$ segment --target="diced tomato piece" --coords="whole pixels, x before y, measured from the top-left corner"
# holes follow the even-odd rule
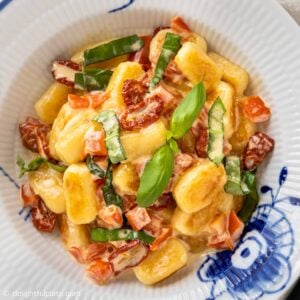
[[[39,200],[40,202],[40,197],[36,195],[35,194],[32,189],[28,182],[24,184],[22,184],[20,191],[20,196],[24,207],[28,206],[33,207],[37,207]]]
[[[137,206],[137,207],[134,208],[130,210],[126,213],[126,217],[129,223],[133,229],[137,231],[142,229],[145,226],[151,222],[151,219],[146,209]]]
[[[233,250],[238,240],[242,233],[244,228],[244,224],[238,217],[234,211],[229,212],[231,213],[226,213],[228,214],[223,213],[217,216],[213,222],[211,222],[210,227],[213,233],[213,235],[209,238],[208,245],[213,247],[217,249],[228,249]]]
[[[90,105],[89,99],[88,99],[85,97],[81,97],[73,94],[69,94],[68,97],[68,102],[71,108],[77,109],[82,108],[88,108]]]
[[[172,229],[170,227],[169,227],[162,228],[161,233],[157,238],[156,236],[156,238],[152,244],[150,244],[150,249],[151,251],[155,251],[159,248],[162,243],[170,237],[172,236]]]
[[[108,279],[112,277],[114,274],[111,263],[100,260],[102,259],[98,259],[96,260],[91,262],[89,266],[87,267],[86,271],[88,276],[94,280],[98,283],[103,284],[108,281]]]
[[[145,226],[144,226],[143,230],[148,234],[154,237],[156,237],[160,235],[162,228],[162,224],[163,220],[160,217],[153,213],[149,213],[151,220],[151,222]]]
[[[104,92],[103,94],[102,92],[100,93],[87,94],[86,96],[89,101],[92,108],[95,109],[101,106],[103,102],[104,102],[109,99],[110,95],[111,94]]]
[[[270,109],[266,106],[263,100],[258,96],[251,96],[246,99],[243,103],[243,115],[251,121],[257,123],[264,122],[270,119],[271,113]]]
[[[176,16],[171,19],[170,27],[175,31],[180,33],[181,32],[191,32],[190,28],[188,26],[183,20],[181,17],[177,16]]]
[[[89,154],[95,156],[107,156],[108,153],[107,150],[105,142],[105,135],[104,130],[99,130],[101,131],[88,132],[85,137],[85,145],[84,150],[85,154]]]
[[[85,263],[84,257],[83,256],[83,252],[81,248],[77,247],[73,246],[75,247],[72,247],[68,250],[70,254],[74,257],[77,262],[81,264]]]
[[[122,211],[121,211],[120,207],[119,207],[115,205],[108,205],[110,206],[105,206],[100,209],[98,213],[99,218],[103,221],[103,227],[110,229],[118,228],[122,227],[123,223]]]

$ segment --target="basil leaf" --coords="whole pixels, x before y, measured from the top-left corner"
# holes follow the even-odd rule
[[[170,147],[176,155],[177,154],[179,153],[179,148],[177,142],[173,139],[172,138],[168,140],[168,143]]]
[[[63,165],[55,164],[51,162],[47,161],[46,162],[48,166],[56,171],[61,172],[59,173],[63,173],[67,168],[67,166]]]
[[[91,231],[91,238],[93,241],[100,242],[118,241],[121,240],[140,240],[148,244],[152,243],[155,239],[155,238],[147,234],[143,231],[134,231],[130,229],[113,229],[111,230],[103,228],[93,228]]]
[[[105,140],[106,146],[108,150],[108,155],[110,159],[111,162],[115,164],[126,159],[126,155],[120,140],[120,128],[118,119],[115,112],[112,110],[106,110],[108,111],[103,111],[93,118],[94,121],[101,123],[104,129],[106,135]]]
[[[157,85],[160,80],[162,79],[164,72],[168,65],[168,64],[178,51],[181,45],[180,44],[181,37],[179,35],[168,32],[166,35],[164,43],[154,71],[154,75],[150,83],[150,87],[152,88]]]
[[[108,162],[108,167],[105,176],[105,183],[102,188],[103,195],[107,206],[114,204],[122,208],[123,204],[123,201],[121,197],[116,193],[112,184],[112,164],[109,160]]]
[[[245,223],[248,222],[259,201],[259,196],[257,190],[257,183],[256,176],[247,170],[243,175],[243,180],[247,186],[250,192],[250,193],[246,195],[242,209],[239,211],[238,215],[241,220]]]
[[[141,49],[144,45],[144,41],[140,37],[136,35],[132,35],[127,37],[121,38],[98,46],[94,48],[85,50],[84,53],[84,66],[91,64],[99,62],[113,58],[119,56],[130,53],[135,52]]]
[[[172,115],[170,123],[170,129],[175,139],[179,139],[184,136],[184,135],[191,127],[194,121],[195,121],[204,105],[206,99],[206,95],[204,83],[200,82],[194,86],[192,90],[188,93],[179,105],[175,110]]]
[[[224,187],[225,192],[230,194],[237,195],[244,195],[244,193],[241,187],[241,177],[240,162],[240,158],[237,156],[232,155],[227,157],[226,156],[225,167],[227,177],[227,181]]]
[[[208,158],[212,161],[217,165],[220,165],[224,157],[223,149],[224,143],[224,126],[223,122],[224,120],[224,116],[226,109],[220,97],[217,98],[210,109],[208,115],[208,123],[209,131],[208,148],[207,152],[208,154]]]
[[[16,162],[20,169],[19,179],[20,178],[27,172],[30,172],[35,171],[43,164],[45,163],[51,168],[59,172],[63,172],[65,171],[67,167],[63,165],[58,165],[53,163],[42,157],[37,157],[28,163],[27,167],[25,163],[25,162],[19,155]]]
[[[88,154],[86,161],[86,165],[91,173],[96,176],[100,178],[104,178],[105,176],[105,171],[97,165],[94,161],[93,157],[89,155]]]
[[[140,184],[137,194],[137,200],[138,206],[143,207],[147,207],[153,204],[158,197],[160,196],[167,186],[171,177],[174,163],[174,152],[168,144],[166,144],[158,149],[155,153],[151,159],[146,165],[143,173],[141,177]]]
[[[92,91],[93,90],[102,90],[106,88],[108,84],[110,78],[112,74],[112,71],[98,68],[86,67],[83,72],[79,72],[75,74],[74,86],[76,89]]]

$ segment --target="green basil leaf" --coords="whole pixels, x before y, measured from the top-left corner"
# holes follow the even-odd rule
[[[168,64],[178,51],[181,45],[180,42],[181,38],[179,35],[168,32],[166,35],[164,43],[154,71],[154,75],[150,83],[150,87],[152,88],[157,85],[162,78],[165,70],[167,68]]]
[[[86,165],[91,173],[96,176],[100,178],[104,178],[105,176],[105,171],[97,165],[94,161],[93,157],[89,155],[88,154],[86,161]]]
[[[147,207],[153,204],[158,197],[160,196],[167,186],[171,177],[174,163],[174,152],[168,144],[166,144],[158,149],[153,156],[148,162],[145,167],[144,171],[141,177],[140,184],[137,194],[137,200],[138,206],[143,207]]]
[[[27,167],[25,163],[25,162],[19,155],[16,162],[20,169],[19,179],[20,178],[27,172],[30,172],[35,171],[43,164],[45,163],[51,168],[59,172],[63,172],[65,171],[67,167],[63,165],[58,165],[53,163],[42,157],[37,157],[28,163]]]
[[[193,88],[185,97],[176,109],[172,115],[170,123],[170,129],[175,139],[179,139],[184,136],[184,135],[191,127],[194,121],[195,121],[204,105],[206,99],[206,95],[204,83],[200,82],[200,83],[196,84]]]
[[[132,35],[127,37],[121,38],[98,46],[94,48],[85,50],[84,53],[84,66],[91,64],[99,62],[113,58],[119,56],[130,53],[135,52],[141,49],[144,45],[144,41],[140,37],[136,35]]]
[[[123,201],[122,199],[115,191],[112,183],[113,175],[112,163],[109,160],[108,162],[108,167],[105,176],[105,183],[102,188],[103,195],[107,206],[112,205],[118,205],[121,209],[123,205]]]
[[[106,135],[105,140],[106,146],[108,151],[108,155],[110,159],[111,162],[115,164],[120,162],[126,159],[126,155],[120,140],[120,128],[118,119],[115,112],[112,110],[106,110],[108,111],[103,111],[93,118],[94,121],[101,123],[104,129]]]
[[[143,231],[134,231],[130,229],[111,229],[113,230],[102,228],[93,228],[91,231],[91,238],[93,241],[100,242],[106,242],[124,240],[140,240],[147,244],[148,244],[152,243],[155,239],[155,238],[147,234]]]
[[[46,161],[46,162],[48,166],[56,171],[59,171],[57,172],[63,173],[67,168],[67,166],[58,164],[51,163],[53,162]]]
[[[241,187],[241,177],[240,162],[240,158],[237,156],[233,155],[231,156],[227,156],[225,162],[225,168],[227,177],[227,181],[224,187],[225,192],[230,194],[237,195],[244,195],[244,193]]]
[[[241,220],[245,223],[248,222],[259,201],[259,196],[257,190],[257,183],[256,176],[250,172],[248,171],[247,171],[243,173],[243,180],[247,186],[250,192],[246,196],[243,205],[242,209],[239,211],[238,215]]]
[[[210,109],[208,115],[209,138],[208,141],[208,158],[212,161],[217,165],[221,164],[224,157],[223,146],[224,148],[224,116],[226,109],[220,97],[217,97]]]
[[[86,67],[83,72],[79,72],[75,74],[74,86],[76,89],[92,91],[93,90],[102,90],[106,88],[108,84],[110,78],[112,74],[112,71],[98,68]]]
[[[169,139],[168,143],[170,147],[176,155],[177,154],[179,153],[179,148],[177,142],[173,139],[171,139],[173,138]]]

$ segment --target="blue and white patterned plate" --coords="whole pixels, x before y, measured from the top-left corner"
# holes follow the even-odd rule
[[[279,299],[284,297],[300,274],[300,63],[300,29],[289,16],[272,0],[188,0],[115,0],[111,1],[99,0],[31,0],[30,4],[24,0],[1,0],[0,5],[1,85],[0,96],[0,203],[1,215],[0,246],[2,258],[0,268],[0,289],[1,299],[23,298],[38,299],[53,296],[63,299],[268,299]],[[135,33],[149,33],[154,27],[168,23],[169,17],[181,14],[193,30],[203,35],[211,48],[247,69],[252,79],[248,93],[259,94],[269,102],[273,113],[271,122],[264,128],[276,141],[275,151],[260,169],[259,184],[261,200],[234,251],[225,251],[191,259],[191,264],[155,287],[143,287],[129,271],[105,287],[95,286],[83,277],[83,269],[72,261],[64,251],[56,236],[41,235],[30,224],[30,211],[26,209],[21,210],[18,195],[19,182],[14,161],[17,154],[26,155],[18,139],[17,124],[24,116],[33,114],[33,104],[52,81],[48,66],[57,57],[68,57],[82,46],[112,37]]]

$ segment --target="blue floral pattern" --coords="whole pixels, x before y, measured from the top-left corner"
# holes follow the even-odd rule
[[[113,13],[124,9],[130,6],[135,0],[129,0],[128,2],[121,6],[110,10],[109,9],[108,13]]]
[[[283,167],[280,172],[278,181],[279,185],[275,192],[270,186],[262,186],[261,193],[271,195],[271,203],[259,205],[253,215],[249,222],[246,226],[242,237],[234,251],[224,251],[209,255],[197,271],[198,278],[209,286],[210,290],[210,294],[207,300],[218,299],[224,299],[224,295],[229,295],[234,299],[245,299],[254,300],[259,298],[265,294],[272,294],[284,289],[291,276],[291,267],[289,258],[293,252],[294,240],[293,230],[289,221],[283,211],[276,206],[279,202],[288,201],[291,205],[300,206],[300,199],[295,197],[287,197],[279,198],[280,191],[287,178],[288,172],[287,168]]]

